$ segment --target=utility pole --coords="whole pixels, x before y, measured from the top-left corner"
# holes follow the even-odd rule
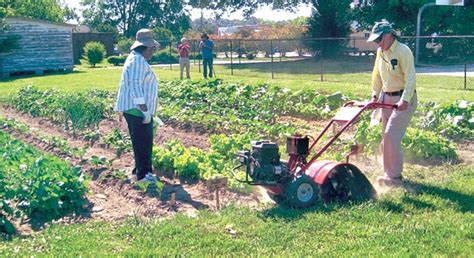
[[[422,13],[427,7],[436,5],[436,3],[429,3],[424,5],[419,9],[417,17],[417,24],[416,35],[415,54],[415,65],[418,65],[419,55],[419,43],[421,18]]]

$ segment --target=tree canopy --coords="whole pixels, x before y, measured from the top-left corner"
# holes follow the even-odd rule
[[[187,12],[185,11],[183,1],[160,1],[138,0],[83,0],[80,4],[86,8],[83,13],[84,23],[94,29],[98,30],[105,29],[100,27],[107,23],[107,29],[116,28],[126,37],[134,37],[136,32],[141,28],[151,27],[152,28],[158,27],[168,29],[177,37],[185,32],[190,26],[190,21]]]
[[[385,19],[394,24],[397,30],[401,31],[403,35],[412,36],[416,35],[416,21],[419,8],[428,3],[432,3],[432,0],[380,0],[376,1],[362,1],[361,5],[354,9],[355,15],[359,24],[364,28],[368,29],[372,27],[375,22]],[[473,34],[474,30],[470,22],[465,21],[474,21],[474,6],[435,6],[427,8],[423,13],[422,20],[423,35],[429,35],[433,33],[448,35],[454,35]]]
[[[74,11],[67,7],[62,7],[61,0],[44,0],[40,1],[20,0],[3,0],[0,4],[0,8],[4,9],[6,16],[19,16],[28,18],[45,20],[55,22],[63,22],[70,18],[74,17]]]

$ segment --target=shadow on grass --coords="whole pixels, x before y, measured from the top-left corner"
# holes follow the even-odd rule
[[[349,57],[342,60],[323,60],[322,63],[317,59],[312,58],[308,59],[301,59],[293,61],[284,61],[280,63],[277,59],[273,64],[273,68],[271,62],[259,63],[252,63],[234,64],[232,69],[237,70],[251,69],[257,72],[271,74],[273,69],[274,73],[285,73],[297,75],[305,74],[312,75],[316,75],[322,72],[324,73],[339,74],[369,72],[372,70],[372,65],[368,59],[354,59]],[[223,65],[227,69],[231,68],[230,64]]]
[[[401,203],[397,203],[391,200],[382,200],[380,203],[383,208],[389,211],[400,213],[405,211],[405,205],[410,205],[410,206],[420,210],[435,210],[436,206],[430,203],[414,197],[414,196],[424,194],[443,199],[456,204],[457,210],[464,213],[470,213],[474,212],[474,195],[467,194],[452,190],[447,188],[420,183],[408,181],[404,183],[404,188],[410,191],[414,195],[406,195],[401,198]]]
[[[75,70],[73,71],[61,71],[51,72],[45,73],[41,75],[31,74],[26,74],[18,75],[6,78],[0,78],[0,82],[12,82],[21,79],[29,78],[42,77],[49,77],[61,75],[75,74],[86,73],[86,71],[81,71]]]
[[[377,202],[378,206],[385,210],[396,213],[411,212],[413,207],[418,210],[432,211],[437,209],[436,205],[416,197],[418,195],[431,195],[431,196],[443,199],[455,204],[458,211],[465,213],[470,213],[474,212],[474,195],[466,194],[446,188],[416,182],[406,181],[404,184],[404,188],[408,190],[410,193],[404,195],[399,202],[388,199],[383,199]],[[262,218],[274,218],[286,220],[297,220],[303,217],[306,212],[330,213],[335,210],[342,208],[360,204],[363,202],[352,202],[346,203],[336,202],[325,204],[321,202],[317,202],[314,206],[306,209],[298,209],[292,208],[284,204],[282,205],[277,205],[261,213]],[[406,210],[408,206],[411,210]]]
[[[288,221],[297,220],[303,217],[305,213],[309,212],[326,213],[330,213],[335,210],[344,207],[348,207],[360,204],[364,202],[345,202],[347,203],[339,202],[324,203],[321,201],[319,201],[309,208],[301,209],[291,207],[284,203],[279,205],[275,205],[275,206],[265,211],[260,215],[264,218],[281,219]]]

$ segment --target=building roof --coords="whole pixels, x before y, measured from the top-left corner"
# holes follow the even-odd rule
[[[36,23],[40,23],[58,26],[61,26],[69,28],[73,28],[76,26],[72,24],[71,24],[55,22],[44,20],[27,18],[27,17],[12,16],[10,17],[6,17],[5,20],[6,22],[11,21],[16,21],[14,20],[21,21],[32,22]]]

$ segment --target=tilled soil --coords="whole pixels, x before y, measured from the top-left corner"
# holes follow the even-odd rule
[[[160,175],[160,181],[164,183],[163,189],[152,189],[146,193],[139,190],[134,186],[134,178],[131,172],[134,161],[132,153],[125,152],[118,159],[114,150],[109,148],[103,143],[93,143],[83,140],[83,136],[73,137],[61,127],[44,118],[35,118],[4,106],[0,106],[0,115],[13,118],[21,123],[29,125],[31,133],[27,134],[19,132],[10,128],[0,128],[13,136],[46,152],[57,156],[74,166],[80,165],[85,173],[90,176],[89,191],[86,197],[87,203],[81,212],[73,216],[60,219],[58,223],[73,223],[90,220],[104,220],[115,221],[131,216],[168,218],[177,213],[183,213],[194,217],[200,209],[216,210],[215,193],[210,193],[203,182],[190,183]],[[175,126],[159,126],[154,142],[157,146],[173,139],[179,139],[187,147],[209,148],[208,136],[205,132],[188,127],[184,128]],[[256,208],[261,207],[261,203],[271,202],[261,189],[254,189],[253,194],[244,194],[224,189],[220,191],[220,201],[221,207],[231,204]],[[70,147],[89,147],[82,160],[70,155],[57,148],[53,148],[40,139],[40,135],[58,136],[67,140]],[[351,162],[360,168],[370,179],[381,173],[381,164],[377,159],[358,156],[351,158]],[[315,135],[328,123],[324,121],[308,121],[301,119],[286,117],[281,120],[290,121],[295,124],[305,125],[300,133]],[[124,134],[128,134],[125,119],[103,120],[99,126],[100,135],[106,135],[116,128],[120,129]],[[469,142],[458,145],[458,153],[460,157],[460,162],[470,165],[474,162],[474,143]],[[112,161],[110,166],[94,166],[87,161],[94,155],[104,157]],[[38,226],[32,225],[19,225],[19,232],[25,234],[31,233],[31,228],[40,229],[42,225]],[[113,171],[125,170],[127,179],[119,179],[112,177]],[[377,189],[378,194],[383,194],[387,190]],[[431,164],[419,164],[424,167]]]
[[[203,182],[189,183],[162,176],[158,179],[165,184],[161,189],[150,189],[145,193],[137,189],[133,184],[135,180],[131,172],[134,162],[132,153],[125,152],[118,159],[114,150],[106,148],[105,144],[96,143],[92,146],[86,141],[81,140],[81,136],[74,138],[60,127],[45,119],[32,117],[6,107],[0,107],[0,114],[5,117],[10,117],[29,126],[32,133],[25,134],[10,128],[1,129],[16,138],[41,150],[59,157],[74,166],[81,165],[83,170],[91,179],[88,185],[87,204],[83,207],[83,211],[75,215],[74,219],[78,221],[94,219],[105,220],[119,220],[130,216],[147,217],[170,217],[177,213],[183,213],[192,216],[196,215],[197,210],[203,209],[216,210],[215,192],[209,192]],[[186,131],[176,130],[170,126],[159,127],[154,141],[157,146],[171,139],[180,139],[187,148],[191,146],[208,149],[207,135],[195,132],[191,130]],[[231,204],[257,208],[260,202],[265,202],[265,198],[254,194],[245,194],[225,189],[219,191],[219,198],[221,207]],[[57,148],[53,148],[40,139],[39,135],[58,136],[67,140],[70,147],[89,147],[83,159],[77,158],[61,151]],[[99,130],[102,136],[117,128],[127,134],[126,121],[108,121],[101,122]],[[96,166],[87,161],[92,155],[105,157],[113,163],[109,166]],[[116,170],[125,170],[127,178],[123,180],[110,176]],[[29,232],[28,227],[23,225],[20,230],[25,228],[24,232]]]

